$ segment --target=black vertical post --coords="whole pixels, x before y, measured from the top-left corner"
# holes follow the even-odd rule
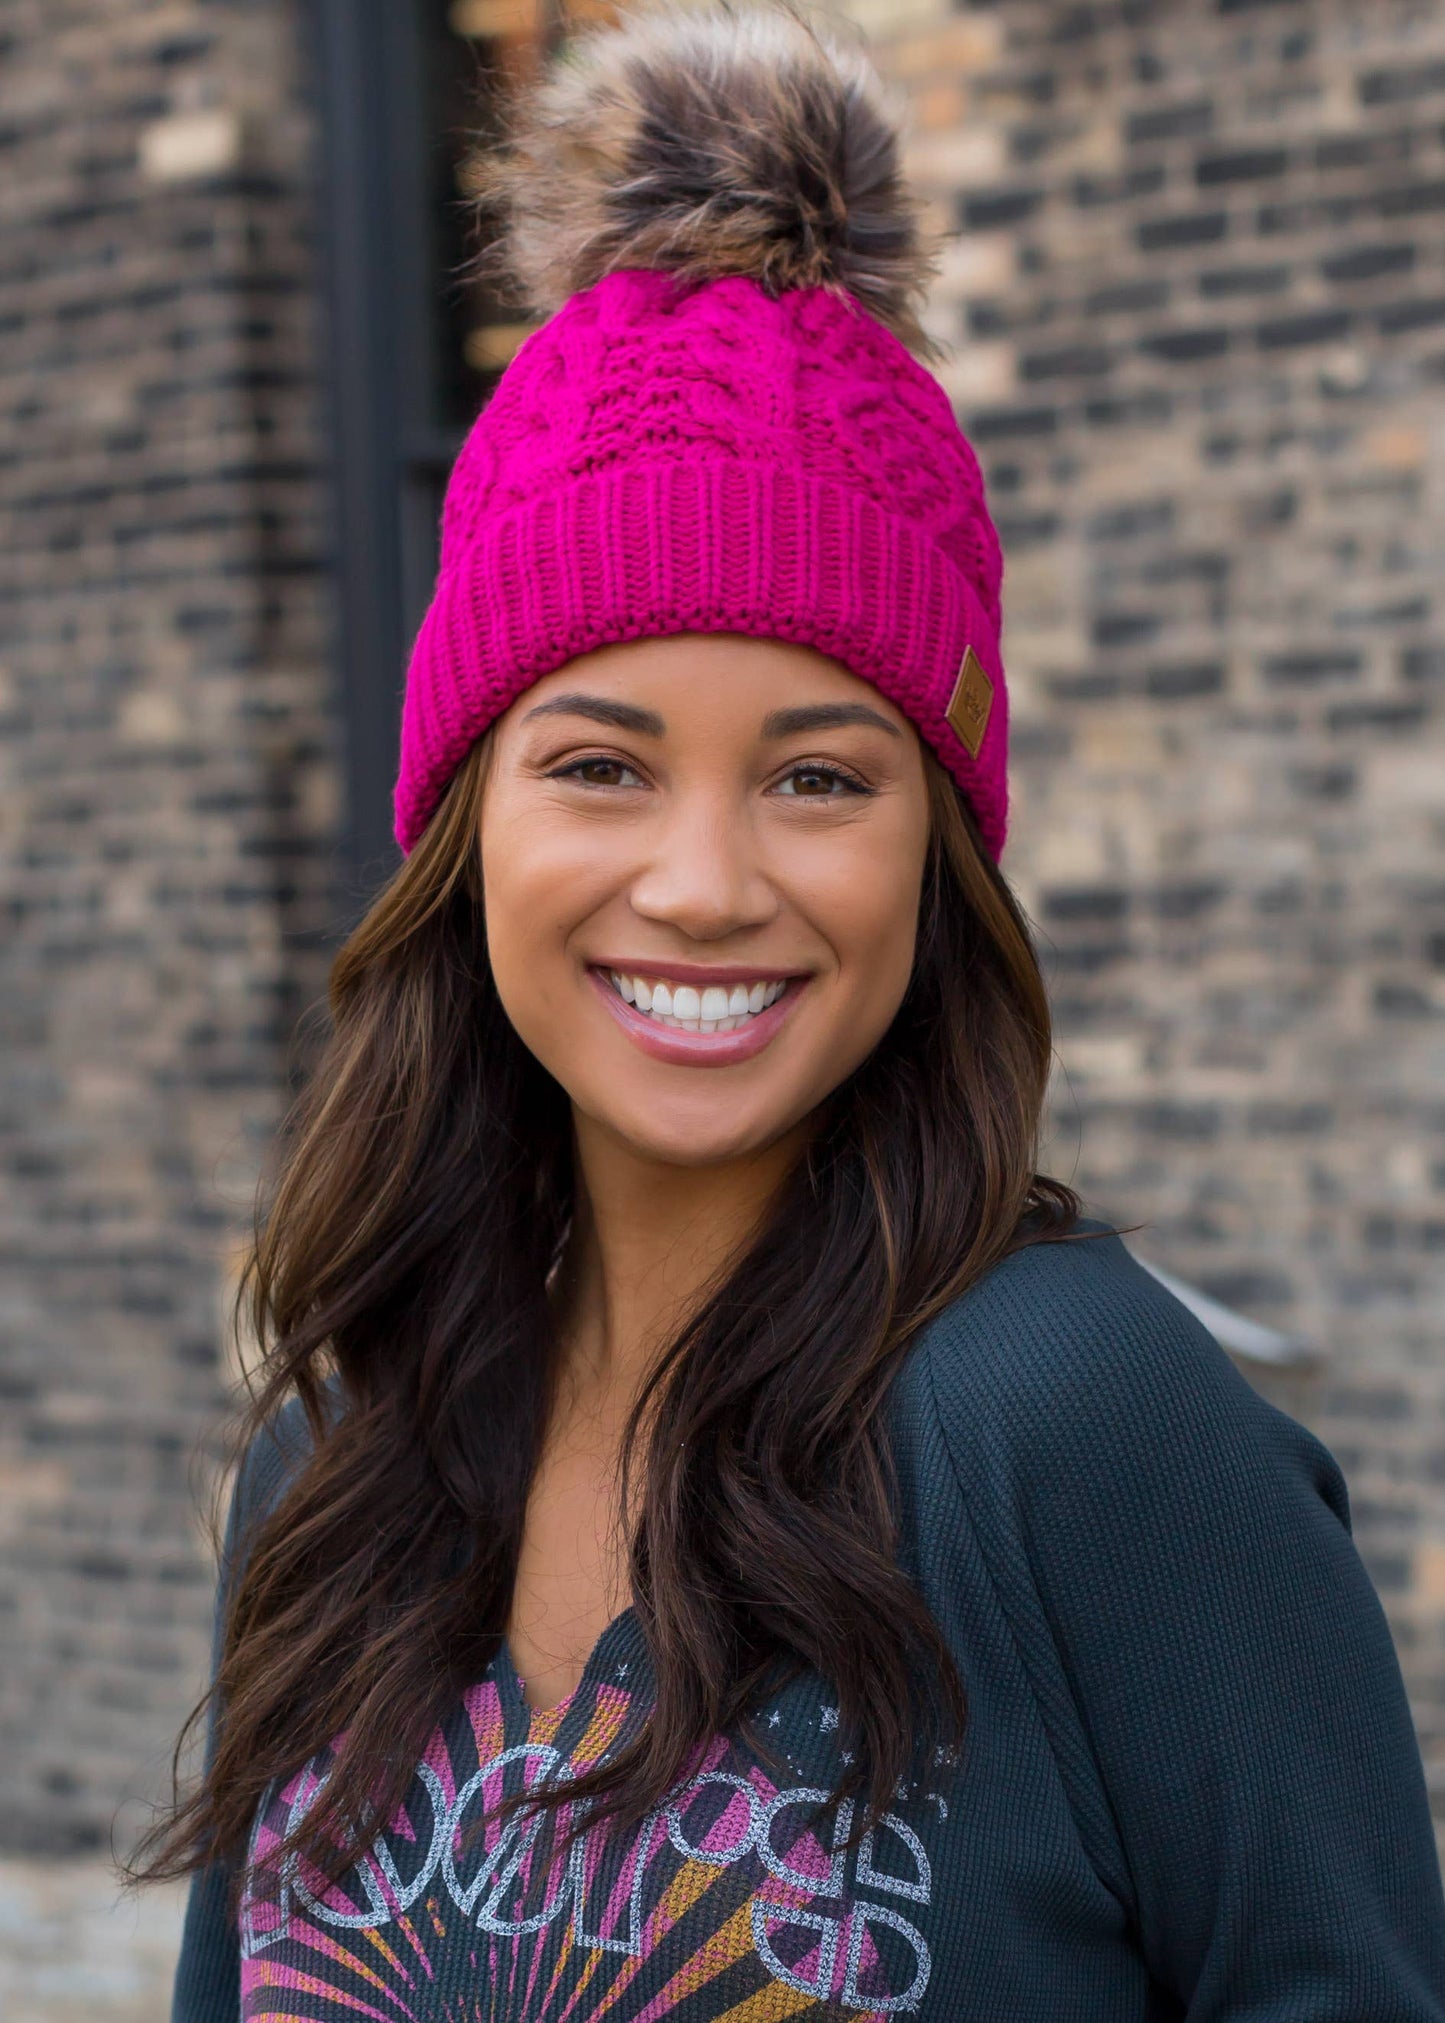
[[[339,896],[345,925],[351,925],[400,859],[390,828],[405,661],[433,588],[441,503],[447,475],[467,428],[494,385],[498,369],[464,364],[466,330],[495,314],[488,289],[466,279],[455,167],[501,74],[493,51],[452,26],[447,0],[317,0],[312,18],[324,147],[322,248],[330,313],[324,373],[333,418],[338,685],[345,747],[346,809]],[[565,32],[555,0],[539,0],[538,49],[549,52]]]
[[[324,137],[323,244],[330,310],[325,368],[333,420],[339,684],[344,733],[346,801],[341,902],[349,924],[400,859],[390,829],[403,674],[410,637],[403,523],[403,442],[427,393],[427,295],[422,82],[415,11],[405,0],[318,0],[316,45]]]

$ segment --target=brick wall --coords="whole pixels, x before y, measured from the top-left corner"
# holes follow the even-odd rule
[[[1049,1161],[1104,1211],[1146,1225],[1135,1245],[1257,1316],[1302,1330],[1326,1353],[1318,1374],[1267,1386],[1324,1435],[1350,1475],[1359,1540],[1393,1618],[1432,1772],[1445,1785],[1445,1389],[1433,1322],[1445,1290],[1445,903],[1440,560],[1445,298],[1445,0],[1166,0],[1161,4],[850,0],[913,101],[912,170],[955,235],[932,314],[955,354],[943,374],[984,459],[1008,550],[1007,646],[1016,730],[1016,815],[1006,865],[1044,933],[1062,1056]],[[295,1017],[322,985],[338,780],[330,697],[324,391],[302,0],[13,0],[0,18],[0,208],[0,826],[6,915],[0,950],[0,1640],[0,1848],[103,1846],[118,1798],[158,1788],[165,1751],[203,1668],[211,1573],[194,1517],[192,1457],[225,1392],[218,1356],[226,1265],[282,1103]]]
[[[1325,1437],[1351,1481],[1357,1539],[1393,1620],[1437,1797],[1445,1810],[1445,723],[1445,553],[1445,6],[1434,0],[1107,0],[1086,6],[1015,0],[950,10],[930,0],[853,0],[882,65],[910,88],[913,169],[952,240],[933,315],[954,356],[943,374],[985,464],[1006,548],[1006,641],[1017,755],[1015,830],[1005,863],[1043,933],[1060,1032],[1051,1162],[1102,1211],[1144,1225],[1135,1247],[1260,1319],[1302,1331],[1326,1354],[1313,1378],[1263,1384]]]
[[[317,379],[312,118],[301,94],[298,0],[11,0],[0,15],[0,516],[0,840],[5,862],[0,966],[0,1640],[0,1847],[49,1852],[107,1844],[117,1799],[158,1790],[168,1747],[203,1669],[212,1575],[193,1510],[192,1452],[223,1396],[218,1354],[224,1258],[247,1218],[252,1180],[282,1102],[290,1029],[323,978],[315,942],[328,914],[326,848],[336,819]]]

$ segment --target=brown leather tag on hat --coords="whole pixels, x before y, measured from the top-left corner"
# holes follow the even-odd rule
[[[994,690],[973,649],[970,645],[965,651],[953,691],[945,712],[947,722],[974,759],[978,757],[992,709]]]

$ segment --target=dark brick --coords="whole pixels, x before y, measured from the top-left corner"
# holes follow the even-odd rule
[[[1236,182],[1263,180],[1283,174],[1288,167],[1289,156],[1286,148],[1264,148],[1223,153],[1203,157],[1196,163],[1195,180],[1203,188]]]
[[[1350,607],[1335,613],[1335,623],[1342,628],[1359,628],[1374,631],[1387,627],[1397,627],[1424,622],[1430,616],[1431,602],[1427,595],[1416,594]]]
[[[1241,523],[1246,530],[1252,533],[1289,524],[1296,519],[1298,511],[1298,493],[1291,487],[1282,487],[1244,502],[1241,509]]]
[[[1328,711],[1326,719],[1328,729],[1333,732],[1390,731],[1414,730],[1426,721],[1426,708],[1422,701],[1411,699],[1382,699],[1335,706]]]
[[[1058,9],[1051,13],[1047,30],[1047,42],[1056,45],[1066,45],[1090,39],[1100,32],[1102,9],[1089,5],[1074,5]]]
[[[1375,985],[1371,1000],[1375,1013],[1382,1018],[1412,1021],[1419,1020],[1435,1020],[1441,1016],[1435,1005],[1433,995],[1427,990],[1410,983],[1382,982]]]
[[[1337,1111],[1331,1103],[1320,1101],[1289,1102],[1270,1100],[1251,1105],[1247,1117],[1247,1127],[1252,1135],[1264,1137],[1287,1137],[1318,1136],[1335,1128]]]
[[[116,1555],[93,1552],[80,1555],[72,1561],[68,1570],[87,1580],[124,1582],[132,1578],[135,1570],[130,1562]]]
[[[1199,293],[1206,299],[1221,299],[1250,294],[1279,293],[1290,285],[1292,269],[1283,263],[1269,263],[1210,270],[1201,273],[1198,278]]]
[[[1116,175],[1080,174],[1071,181],[1070,192],[1074,204],[1081,209],[1094,209],[1109,205],[1131,202],[1143,196],[1155,196],[1166,184],[1166,172],[1161,164],[1135,165]]]
[[[1167,305],[1171,291],[1168,282],[1155,278],[1112,282],[1091,292],[1085,297],[1084,308],[1089,315],[1117,315],[1156,311]]]
[[[1327,804],[1338,804],[1353,798],[1360,784],[1355,766],[1345,763],[1291,767],[1288,777],[1290,786],[1303,801]]]
[[[979,80],[979,95],[986,104],[991,93],[996,93],[1011,102],[1023,101],[1036,106],[1050,106],[1058,96],[1058,77],[1052,69],[1019,67],[994,69]]]
[[[1225,668],[1216,660],[1155,665],[1145,672],[1145,690],[1148,695],[1163,700],[1185,699],[1221,693],[1225,686]]]
[[[1059,145],[1066,144],[1076,136],[1077,126],[1052,117],[1041,121],[1026,121],[1011,128],[1007,136],[1010,157],[1019,165],[1029,166],[1045,159]]]
[[[1413,152],[1413,137],[1406,132],[1392,131],[1377,133],[1333,135],[1318,141],[1314,151],[1315,166],[1323,171],[1369,167],[1408,160]]]
[[[1114,699],[1124,691],[1123,676],[1116,670],[1091,669],[1080,673],[1050,677],[1046,684],[1049,694],[1054,700],[1067,703],[1087,703]]]
[[[1256,339],[1261,349],[1276,350],[1329,342],[1337,342],[1348,334],[1352,320],[1349,312],[1341,310],[1317,310],[1263,323],[1256,328]]]
[[[1159,613],[1117,610],[1098,614],[1092,622],[1091,631],[1094,644],[1099,647],[1114,647],[1134,645],[1151,639],[1157,635],[1162,622]]]
[[[1134,539],[1143,535],[1162,536],[1168,533],[1175,519],[1174,501],[1166,497],[1143,500],[1098,511],[1089,518],[1084,527],[1086,538],[1099,542]]]
[[[191,605],[183,603],[176,608],[172,620],[174,629],[181,635],[194,637],[214,634],[230,630],[248,615],[230,606]]]
[[[1089,397],[1083,404],[1083,418],[1091,428],[1119,427],[1128,428],[1165,424],[1170,418],[1174,409],[1169,395],[1159,388],[1149,388],[1136,393],[1114,397]]]
[[[1043,201],[1043,191],[1036,189],[998,191],[962,198],[958,211],[958,221],[963,230],[990,230],[1018,224],[1035,215]]]
[[[1010,463],[994,459],[990,465],[988,480],[990,498],[996,501],[1005,496],[1019,494],[1029,486],[1031,473],[1023,463]]]
[[[1370,106],[1398,104],[1445,91],[1445,62],[1436,61],[1370,71],[1361,75],[1356,85],[1361,103]]]
[[[1226,237],[1229,223],[1228,213],[1222,210],[1179,214],[1142,221],[1136,229],[1137,243],[1145,252],[1215,243]]]
[[[999,301],[979,299],[967,305],[966,328],[969,337],[984,339],[1008,335],[1017,327],[1018,313],[1011,305]],[[1022,319],[1025,327],[1032,327],[1041,320],[1040,312],[1036,309]]]
[[[1411,682],[1430,682],[1445,681],[1445,645],[1423,645],[1404,648],[1399,659],[1403,678]]]
[[[1419,329],[1437,328],[1445,324],[1445,296],[1429,299],[1418,299],[1386,306],[1377,312],[1376,323],[1383,334],[1397,334]]]
[[[1375,208],[1381,217],[1390,218],[1421,216],[1445,210],[1445,180],[1437,180],[1384,191],[1375,199]]]
[[[1004,440],[1018,436],[1050,435],[1056,432],[1059,424],[1058,409],[1051,407],[1003,407],[974,410],[968,418],[967,431],[974,441],[980,443]]]
[[[1224,1121],[1218,1105],[1210,1103],[1159,1102],[1138,1104],[1134,1112],[1135,1121],[1142,1132],[1165,1140],[1191,1142],[1207,1142],[1218,1138]]]
[[[1197,920],[1225,902],[1229,895],[1228,888],[1217,881],[1206,880],[1163,886],[1155,893],[1153,899],[1154,910],[1160,919],[1173,922]]]
[[[1042,512],[1031,514],[1012,514],[995,510],[993,515],[998,532],[1007,552],[1017,552],[1022,549],[1045,544],[1057,538],[1061,527],[1061,517],[1055,512]]]
[[[1224,356],[1229,348],[1230,332],[1221,326],[1157,332],[1140,339],[1138,347],[1141,352],[1168,362],[1186,364]]]
[[[1261,670],[1267,680],[1273,684],[1306,686],[1328,681],[1357,678],[1361,670],[1361,655],[1355,650],[1324,650],[1315,652],[1299,651],[1266,656],[1261,663]]]
[[[1337,283],[1375,280],[1382,275],[1410,271],[1416,263],[1417,250],[1413,244],[1392,243],[1385,245],[1359,247],[1327,257],[1320,262],[1320,271],[1327,280]]]
[[[1046,918],[1057,923],[1121,921],[1129,911],[1129,894],[1117,888],[1071,888],[1048,890],[1043,894],[1043,910]]]
[[[1239,454],[1241,447],[1241,437],[1236,431],[1224,430],[1210,433],[1203,438],[1201,445],[1202,453],[1208,463],[1226,463],[1231,461]]]
[[[1196,99],[1162,107],[1153,107],[1130,114],[1124,127],[1126,141],[1135,144],[1202,138],[1212,131],[1214,120],[1213,102],[1207,99]]]
[[[1010,724],[1010,748],[1017,751],[1021,762],[1034,761],[1056,763],[1069,755],[1072,742],[1070,731],[1064,723],[1024,719],[1017,724],[1018,738],[1015,742],[1014,725]]]
[[[1214,1299],[1245,1312],[1269,1309],[1290,1301],[1295,1290],[1287,1275],[1279,1271],[1246,1268],[1229,1271],[1208,1271],[1200,1275],[1200,1287]]]
[[[1255,213],[1254,222],[1257,233],[1262,237],[1325,232],[1336,235],[1350,228],[1366,209],[1362,199],[1342,195],[1330,198],[1308,197],[1259,205]]]
[[[1046,942],[1044,950],[1046,978],[1052,989],[1055,979],[1098,978],[1128,961],[1131,951],[1128,942],[1121,938],[1070,939],[1063,942]]]
[[[1112,358],[1107,349],[1101,346],[1072,345],[1040,352],[1025,352],[1020,355],[1018,367],[1020,377],[1026,382],[1063,378],[1096,378],[1107,374],[1112,368]]]

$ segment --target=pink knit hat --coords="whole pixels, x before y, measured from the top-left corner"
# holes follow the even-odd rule
[[[473,741],[532,683],[582,652],[639,635],[724,631],[800,641],[827,653],[897,703],[960,784],[995,859],[1005,839],[1007,711],[999,644],[1001,556],[977,461],[938,382],[911,354],[931,350],[910,307],[930,275],[896,168],[896,127],[867,62],[786,14],[725,12],[645,19],[587,37],[524,107],[510,146],[483,174],[513,214],[505,255],[548,320],[522,343],[466,439],[446,489],[437,588],[410,656],[394,826],[403,852],[412,848]]]

